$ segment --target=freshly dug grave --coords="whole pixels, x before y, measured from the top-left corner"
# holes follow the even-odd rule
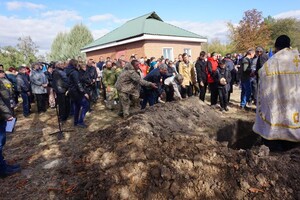
[[[150,108],[146,113],[134,116],[129,120],[89,136],[93,138],[100,133],[102,139],[92,140],[92,144],[95,148],[94,151],[90,151],[84,160],[91,164],[85,164],[85,175],[75,196],[99,199],[219,199],[246,199],[250,198],[265,199],[295,199],[300,198],[300,149],[296,148],[288,152],[269,155],[269,149],[265,146],[255,146],[250,150],[235,150],[228,148],[227,144],[234,144],[248,137],[248,142],[254,144],[258,138],[254,135],[251,139],[247,133],[251,133],[251,127],[252,123],[239,121],[235,124],[231,124],[209,107],[195,98],[176,104],[168,104]],[[241,137],[233,130],[226,130],[228,126],[242,132]],[[221,143],[215,140],[229,138],[228,142]],[[91,168],[96,169],[99,173],[95,174]],[[225,137],[221,136],[223,131]]]
[[[57,142],[60,148],[59,155],[43,162],[38,159],[30,163],[38,173],[17,176],[0,183],[19,182],[19,187],[14,191],[8,189],[0,191],[1,196],[18,199],[144,199],[300,199],[300,148],[297,147],[285,152],[269,152],[269,148],[261,144],[260,138],[251,131],[252,121],[237,121],[228,114],[221,114],[195,98],[191,98],[182,102],[157,105],[133,116],[127,120],[117,121],[109,127],[102,130],[89,133],[80,132],[72,133],[69,139]],[[21,182],[22,176],[26,176],[25,183]]]

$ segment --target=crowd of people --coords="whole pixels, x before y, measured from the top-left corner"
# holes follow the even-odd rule
[[[74,126],[86,127],[84,120],[86,113],[92,111],[92,106],[102,96],[108,109],[113,109],[119,104],[119,115],[126,118],[130,114],[129,109],[132,107],[144,109],[147,105],[152,106],[157,103],[161,102],[178,100],[199,95],[200,100],[205,101],[206,90],[210,90],[210,103],[212,107],[218,107],[222,111],[228,111],[228,104],[234,83],[241,86],[241,108],[246,109],[246,104],[256,103],[256,86],[257,78],[256,68],[260,68],[268,58],[262,47],[257,47],[256,51],[250,48],[244,56],[236,54],[227,54],[223,57],[215,52],[210,54],[202,51],[196,61],[192,62],[189,55],[185,53],[178,55],[178,59],[174,62],[168,59],[152,57],[146,60],[142,57],[138,59],[134,54],[127,62],[123,57],[113,60],[108,56],[105,61],[101,55],[98,63],[91,59],[84,63],[81,58],[65,61],[51,62],[50,64],[37,62],[32,64],[31,67],[21,66],[17,69],[11,66],[6,72],[0,65],[0,78],[9,92],[10,106],[11,110],[18,104],[21,97],[24,117],[29,117],[31,113],[31,104],[36,101],[37,113],[42,114],[49,108],[55,108],[58,104],[59,118],[63,123],[70,116],[74,116]]]
[[[201,51],[197,60],[193,62],[187,53],[180,54],[177,59],[173,61],[162,57],[157,59],[153,57],[147,59],[133,55],[126,61],[123,57],[113,60],[109,57],[105,59],[101,56],[98,62],[89,58],[85,64],[81,57],[64,61],[51,62],[50,64],[37,62],[32,64],[31,67],[21,66],[17,69],[11,66],[7,71],[0,65],[0,83],[1,95],[0,106],[1,110],[0,137],[0,175],[13,173],[19,170],[19,166],[11,166],[6,163],[2,155],[2,149],[5,143],[5,131],[6,121],[11,119],[15,105],[22,104],[23,117],[29,117],[32,113],[31,104],[36,101],[37,113],[42,114],[46,112],[48,108],[58,108],[58,116],[61,123],[73,116],[74,127],[86,128],[85,115],[93,110],[93,106],[99,99],[103,99],[107,109],[111,110],[119,106],[118,116],[126,118],[131,114],[132,109],[145,109],[147,105],[152,106],[157,103],[162,103],[184,99],[193,96],[199,96],[200,101],[206,101],[206,91],[210,91],[210,104],[212,108],[220,109],[221,113],[229,110],[228,105],[234,84],[238,85],[241,90],[240,108],[247,110],[247,105],[257,104],[257,86],[259,79],[257,72],[268,59],[268,55],[260,45],[254,49],[249,49],[244,55],[227,53],[224,57],[215,52],[209,53]]]

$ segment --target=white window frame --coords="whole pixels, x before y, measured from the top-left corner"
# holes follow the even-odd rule
[[[190,48],[184,48],[184,51],[183,52],[188,54],[188,55],[192,57],[192,49]]]
[[[163,47],[162,50],[162,54],[164,57],[164,59],[168,59],[166,58],[168,57],[165,57],[164,53],[164,49],[170,49],[171,50],[170,54],[170,58],[167,58],[170,60],[174,61],[174,54],[173,47]]]

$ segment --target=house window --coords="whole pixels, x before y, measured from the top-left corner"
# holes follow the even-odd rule
[[[186,53],[190,56],[192,56],[191,53],[192,53],[190,48],[184,48],[184,53]]]
[[[163,48],[163,57],[166,59],[167,58],[173,61],[174,58],[173,53],[173,48],[168,48],[170,47],[166,48]]]

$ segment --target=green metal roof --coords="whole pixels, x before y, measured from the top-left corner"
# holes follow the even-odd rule
[[[172,36],[192,38],[206,39],[206,38],[194,33],[164,22],[155,12],[152,12],[147,14],[131,20],[100,38],[85,46],[82,50],[111,43],[128,39],[144,35],[144,34],[155,35]]]

